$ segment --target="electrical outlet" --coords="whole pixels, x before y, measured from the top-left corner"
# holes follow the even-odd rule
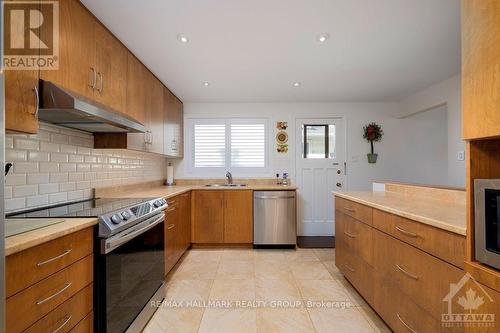
[[[460,161],[464,161],[465,159],[465,151],[458,151],[457,156],[457,160]]]

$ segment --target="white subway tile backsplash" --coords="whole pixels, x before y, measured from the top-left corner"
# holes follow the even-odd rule
[[[55,193],[59,192],[59,184],[55,183],[51,183],[49,184],[40,184],[39,187],[39,194],[48,194]]]
[[[32,151],[28,151],[28,159],[29,161],[38,162],[48,162],[49,160],[49,154],[48,152]]]
[[[41,173],[39,174],[27,174],[27,184],[42,184],[49,183],[50,177],[48,173]]]
[[[14,140],[14,148],[17,149],[37,150],[39,150],[40,146],[40,142],[35,140],[31,140],[22,138],[15,137]]]
[[[48,205],[49,201],[49,199],[48,195],[40,195],[36,196],[28,197],[26,199],[26,207],[35,207],[39,206]]]
[[[20,185],[22,186],[17,186],[13,187],[13,197],[24,197],[31,196],[37,194],[38,189],[37,185]]]
[[[25,198],[17,198],[13,199],[6,199],[5,202],[5,209],[6,211],[10,211],[22,209],[26,207],[26,202]]]
[[[13,172],[6,177],[5,188],[6,210],[9,211],[40,206],[72,200],[79,200],[92,197],[93,193],[92,188],[137,183],[143,181],[157,180],[165,178],[166,164],[166,159],[160,156],[125,150],[105,150],[93,149],[93,136],[85,132],[60,127],[50,124],[40,123],[38,135],[6,135],[5,145],[6,151],[6,161],[14,163]]]
[[[36,173],[39,171],[39,167],[38,163],[26,162],[17,162],[19,163],[14,163],[14,173]]]

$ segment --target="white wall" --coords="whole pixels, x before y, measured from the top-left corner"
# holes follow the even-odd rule
[[[449,185],[463,187],[465,186],[465,162],[456,160],[458,151],[465,151],[465,144],[461,137],[461,78],[459,74],[448,79],[426,88],[400,101],[399,103],[397,117],[405,117],[422,111],[444,106],[447,110],[448,126],[442,130],[447,132],[448,142],[447,156],[448,160],[447,175],[445,182]]]
[[[347,144],[347,161],[348,165],[347,180],[349,190],[367,190],[371,188],[371,182],[377,180],[393,180],[426,183],[442,183],[443,175],[446,171],[446,166],[441,166],[441,170],[432,169],[438,176],[428,172],[417,172],[420,163],[427,163],[435,157],[435,150],[431,149],[433,142],[418,140],[418,135],[420,135],[428,122],[408,118],[399,119],[393,115],[399,114],[399,103],[185,103],[184,110],[186,118],[248,117],[257,118],[264,117],[270,120],[270,127],[271,170],[267,176],[272,177],[277,173],[288,172],[295,180],[295,119],[300,118],[319,118],[343,116],[346,120]],[[375,150],[379,155],[379,159],[376,164],[367,164],[366,154],[370,151],[369,145],[362,137],[362,127],[370,121],[375,121],[381,124],[386,134],[381,142],[375,144]],[[274,136],[276,132],[274,128],[276,121],[288,121],[290,126],[288,131],[290,147],[288,154],[278,154],[275,150]],[[187,158],[183,160],[174,161],[175,178],[195,178],[187,169]],[[185,146],[185,156],[190,155],[190,148]],[[252,176],[235,174],[234,177]],[[220,178],[225,176],[221,173]]]

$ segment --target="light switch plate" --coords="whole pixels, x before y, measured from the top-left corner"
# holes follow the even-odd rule
[[[457,156],[457,160],[460,161],[464,161],[465,159],[465,151],[458,151]]]

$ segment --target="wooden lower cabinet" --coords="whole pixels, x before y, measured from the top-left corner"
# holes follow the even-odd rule
[[[450,292],[451,284],[458,285],[466,274],[457,264],[465,260],[464,253],[461,249],[454,252],[450,250],[449,243],[439,244],[439,235],[449,236],[457,241],[452,246],[459,244],[462,240],[454,235],[446,235],[440,230],[422,225],[418,222],[400,218],[387,213],[380,214],[373,209],[373,219],[367,219],[369,208],[342,198],[341,202],[336,201],[336,265],[345,277],[358,291],[361,295],[376,311],[394,332],[464,332],[464,326],[459,324],[442,325],[442,315],[448,313],[448,303],[444,300]],[[418,233],[418,242],[412,237],[407,243],[404,235],[400,235],[395,225],[406,231]],[[458,298],[452,300],[453,314],[465,311],[457,304]],[[498,313],[498,305],[490,302],[491,312]],[[352,210],[364,213],[360,214],[353,213]],[[448,262],[442,258],[449,258]],[[475,330],[471,332],[483,332]]]
[[[193,201],[192,242],[199,244],[251,244],[253,241],[253,191],[249,190],[198,190],[193,192]]]
[[[191,246],[191,193],[189,192],[174,197],[167,200],[168,204],[168,207],[165,212],[165,274],[167,274],[175,265],[185,252]]]

